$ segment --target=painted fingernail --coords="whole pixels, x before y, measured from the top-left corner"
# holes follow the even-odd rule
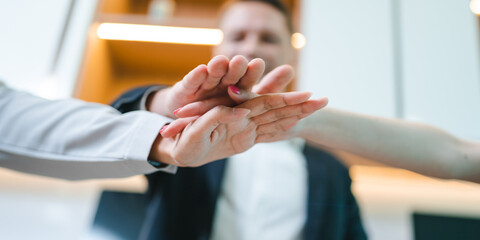
[[[183,107],[179,108],[174,111],[173,112],[174,115],[176,115],[182,108]]]
[[[240,95],[241,92],[239,91],[241,90],[236,87],[232,85],[229,86],[229,87],[232,92],[237,95]]]
[[[167,127],[167,125],[166,125],[164,126],[163,126],[161,130],[159,131],[160,135]]]

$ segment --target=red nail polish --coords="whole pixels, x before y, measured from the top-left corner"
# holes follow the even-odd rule
[[[237,95],[240,95],[241,92],[239,91],[241,90],[236,87],[232,85],[229,86],[229,87],[232,92]]]
[[[175,116],[182,108],[183,107],[176,109],[173,113]]]
[[[167,127],[167,125],[166,125],[164,126],[163,126],[161,130],[159,131],[160,135]]]

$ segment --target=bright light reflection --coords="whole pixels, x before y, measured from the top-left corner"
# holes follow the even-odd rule
[[[223,34],[221,30],[217,29],[201,28],[174,27],[166,26],[132,24],[110,23],[101,23],[97,30],[97,36],[102,39],[114,40],[137,41],[157,42],[170,43],[187,44],[210,45],[217,45],[223,41]]]
[[[292,34],[291,38],[291,42],[292,46],[296,49],[302,49],[306,44],[306,39],[304,35],[300,33],[297,32],[297,33]]]
[[[480,15],[480,0],[471,0],[470,4],[470,8],[473,13],[479,15]]]

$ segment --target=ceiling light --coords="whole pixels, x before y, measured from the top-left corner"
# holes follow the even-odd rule
[[[222,31],[218,29],[204,28],[174,27],[169,26],[147,25],[134,24],[112,23],[101,23],[97,30],[97,36],[102,39],[132,41],[159,42],[168,43],[187,44],[210,45],[218,45],[223,39],[223,35]]]

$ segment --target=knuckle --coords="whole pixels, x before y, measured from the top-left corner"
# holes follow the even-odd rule
[[[264,108],[268,110],[269,109],[273,109],[277,105],[278,99],[277,101],[276,97],[269,97],[267,96],[264,101]]]
[[[250,122],[253,124],[258,125],[262,124],[264,122],[263,118],[265,117],[262,116],[257,116],[250,118]]]
[[[259,126],[256,131],[258,136],[259,135],[260,135],[268,133],[268,127],[264,126]]]
[[[251,132],[255,131],[258,127],[258,125],[251,121],[252,122],[249,122],[245,128],[245,130]]]
[[[276,112],[275,110],[274,115],[276,119],[281,119],[286,117],[287,115],[288,117],[288,113],[284,111],[280,110],[277,111]]]

